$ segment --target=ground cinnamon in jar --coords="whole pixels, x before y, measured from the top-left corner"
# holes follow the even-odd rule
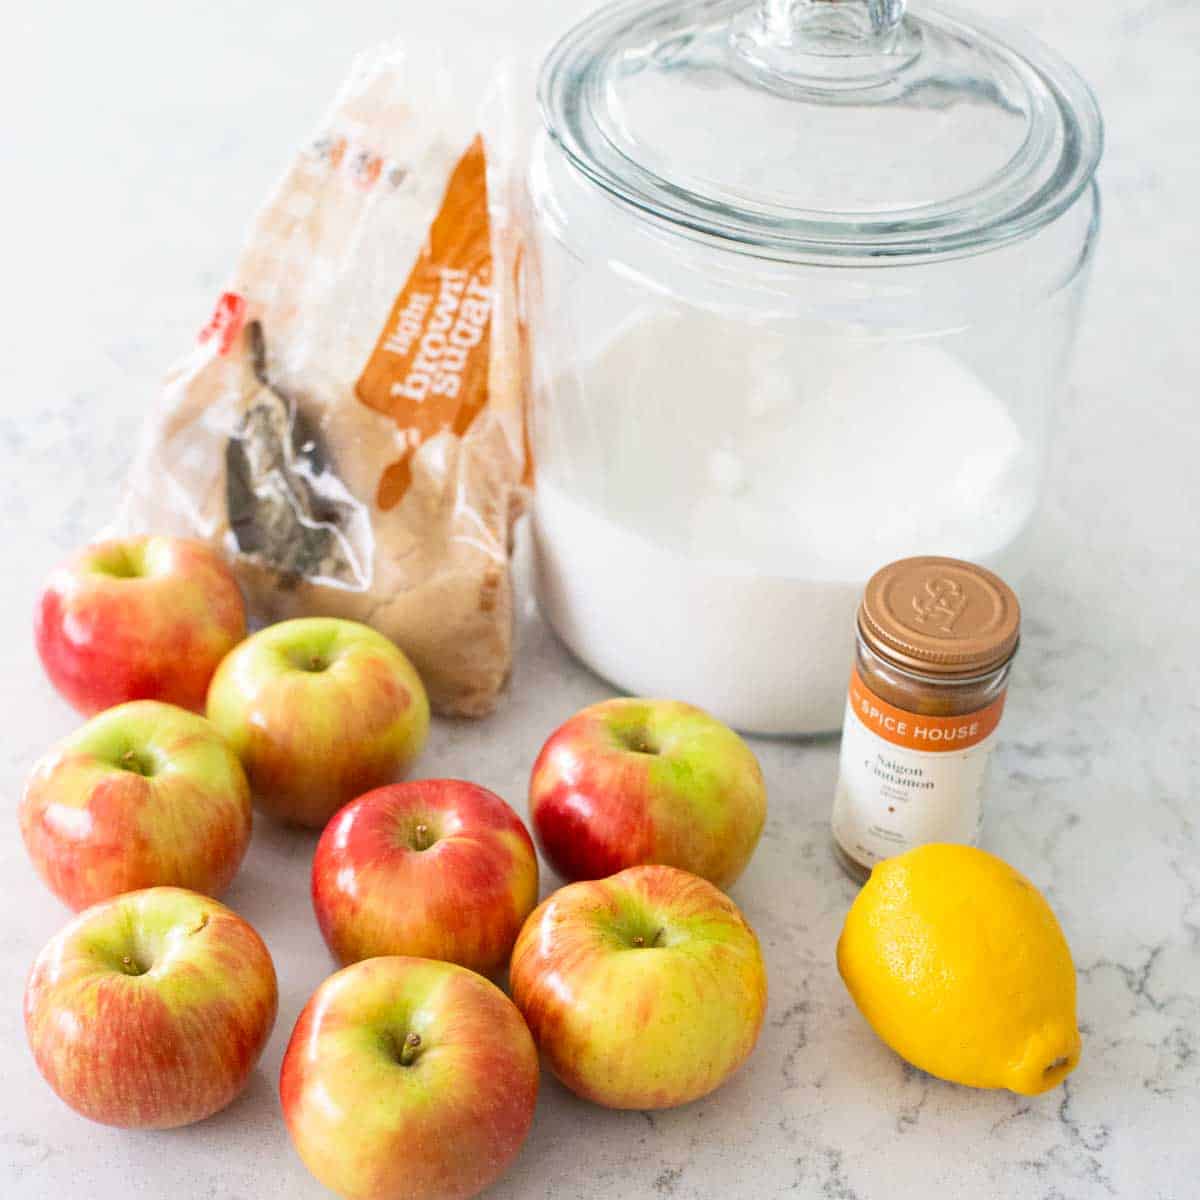
[[[870,578],[858,613],[856,662],[850,681],[832,823],[835,852],[846,871],[864,881],[875,863],[925,842],[975,842],[980,830],[987,765],[1003,709],[1009,671],[1019,638],[1020,608],[1014,592],[992,572],[973,564],[945,557],[917,557],[890,564]]]

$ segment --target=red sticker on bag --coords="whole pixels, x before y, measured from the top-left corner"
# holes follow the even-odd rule
[[[198,339],[201,344],[217,338],[218,352],[222,357],[226,355],[241,332],[245,323],[247,306],[245,298],[236,293],[226,292],[219,298],[211,318],[202,330]]]

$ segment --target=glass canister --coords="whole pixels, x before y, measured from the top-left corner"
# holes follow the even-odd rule
[[[1043,488],[1054,398],[1062,385],[1099,224],[1100,113],[1087,86],[1068,65],[1037,41],[937,3],[906,9],[899,0],[633,0],[609,5],[567,35],[546,59],[539,89],[544,122],[530,168],[536,220],[533,304],[536,590],[545,617],[579,657],[623,690],[685,698],[748,732],[813,734],[840,726],[858,595],[879,564],[921,553],[967,558],[1019,579],[1021,551]]]

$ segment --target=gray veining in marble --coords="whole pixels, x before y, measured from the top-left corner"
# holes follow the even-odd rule
[[[951,1087],[907,1067],[875,1039],[851,1004],[833,965],[833,946],[853,890],[826,849],[835,742],[761,742],[772,812],[759,855],[734,894],[761,935],[770,966],[771,1004],[761,1044],[747,1068],[719,1093],[684,1110],[647,1115],[596,1110],[546,1080],[532,1139],[495,1197],[873,1200],[878,1197],[1183,1200],[1200,1194],[1200,651],[1200,467],[1197,209],[1200,205],[1200,126],[1193,94],[1200,65],[1200,6],[1193,0],[1116,0],[1104,5],[1047,6],[1016,0],[989,8],[1027,23],[1078,64],[1098,89],[1108,122],[1104,230],[1072,390],[1061,408],[1053,478],[1024,599],[1029,618],[1005,723],[985,841],[1042,887],[1060,915],[1078,962],[1084,1060],[1065,1086],[1037,1100]],[[25,1046],[19,1007],[24,975],[38,948],[67,917],[27,865],[13,819],[22,779],[37,754],[76,723],[40,677],[28,630],[33,597],[51,562],[93,533],[111,510],[140,418],[161,373],[206,317],[241,230],[293,143],[306,133],[356,49],[407,28],[457,37],[515,34],[534,49],[584,9],[580,0],[261,5],[116,1],[103,5],[24,5],[6,16],[1,142],[6,169],[0,238],[0,515],[6,540],[0,649],[0,765],[7,810],[0,832],[0,1194],[7,1200],[260,1200],[323,1195],[293,1155],[278,1115],[275,1078],[292,1021],[330,965],[310,915],[306,880],[313,839],[261,823],[229,901],[264,932],[281,972],[280,1023],[247,1093],[225,1112],[192,1129],[156,1135],[109,1131],[72,1116],[40,1082]],[[527,604],[514,685],[500,713],[483,725],[438,723],[422,770],[471,776],[523,807],[527,771],[545,733],[606,688],[567,658]]]

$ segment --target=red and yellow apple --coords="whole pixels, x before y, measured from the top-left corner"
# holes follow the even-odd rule
[[[51,890],[76,911],[121,893],[165,884],[215,895],[229,885],[245,854],[251,833],[250,789],[237,757],[207,720],[184,709],[150,700],[130,702],[99,714],[62,742],[35,766],[19,808],[20,828],[33,865]]]
[[[199,1121],[226,1106],[242,1091],[274,1025],[277,1003],[276,975],[269,953],[255,930],[238,915],[211,898],[178,888],[152,888],[115,897],[83,912],[50,941],[37,958],[27,984],[24,1005],[27,1036],[39,1070],[56,1093],[77,1112],[97,1122],[128,1128],[169,1128]]]
[[[533,844],[519,817],[499,795],[459,779],[418,780],[375,789],[342,808],[324,830],[317,847],[312,868],[312,898],[318,922],[330,950],[343,965],[374,956],[407,955],[454,962],[484,974],[492,974],[507,964],[516,936],[538,899],[538,866]]]
[[[759,764],[746,743],[734,732],[702,710],[681,702],[626,698],[597,703],[577,713],[550,736],[536,760],[530,780],[530,813],[541,848],[551,864],[566,880],[599,879],[632,866],[653,863],[677,866],[727,889],[737,879],[753,854],[766,818],[766,790]]]
[[[35,612],[35,640],[43,666],[60,695],[86,716],[133,699],[154,699],[202,711],[209,683],[220,661],[246,634],[244,599],[229,569],[211,548],[196,541],[164,536],[150,536],[98,542],[85,548],[51,572]]]
[[[238,754],[258,803],[266,813],[284,821],[321,829],[341,806],[364,792],[392,781],[411,764],[425,744],[429,722],[429,705],[422,682],[406,656],[386,637],[363,624],[334,618],[300,618],[269,626],[244,641],[219,665],[208,694],[207,715]]]
[[[488,980],[456,964],[396,956],[367,959],[337,972],[321,985],[300,1015],[283,1060],[280,1089],[284,1118],[296,1149],[313,1176],[345,1200],[466,1200],[500,1178],[518,1153],[531,1127],[538,1089],[538,1056],[527,1027],[511,1001]]]
[[[707,880],[672,867],[640,865],[603,880],[574,883],[549,896],[529,918],[515,945],[510,974],[512,994],[549,1066],[565,1085],[582,1097],[615,1109],[658,1109],[683,1105],[718,1088],[747,1059],[759,1035],[767,1000],[766,969],[757,938],[734,903]]]

